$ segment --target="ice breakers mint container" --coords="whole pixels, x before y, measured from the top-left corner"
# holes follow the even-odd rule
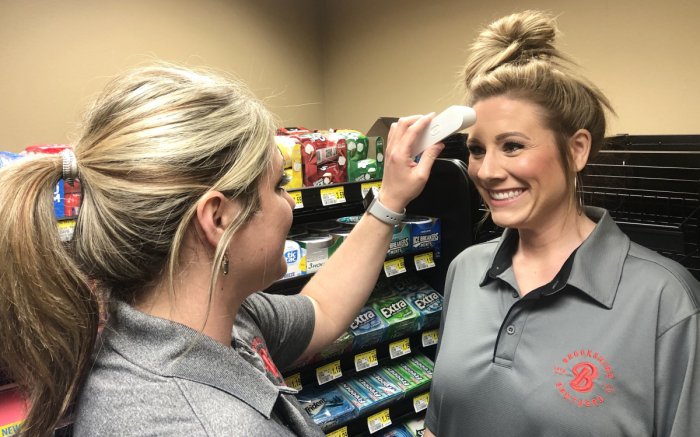
[[[359,314],[350,326],[348,331],[354,336],[354,341],[351,350],[356,351],[378,343],[384,339],[389,326],[388,323],[372,308],[368,306],[361,309]]]
[[[389,325],[385,339],[388,340],[404,336],[416,330],[420,319],[420,314],[405,300],[402,297],[398,296],[377,301],[371,304],[371,305],[382,317]]]
[[[439,326],[442,310],[443,299],[441,295],[434,290],[430,289],[428,290],[422,290],[403,294],[404,299],[408,301],[414,309],[418,310],[420,314],[419,330],[435,327]]]
[[[341,395],[341,393],[333,386],[328,384],[323,386],[314,385],[305,387],[296,396],[302,407],[316,424],[326,431],[334,426],[349,420],[355,416],[355,409],[351,403]]]

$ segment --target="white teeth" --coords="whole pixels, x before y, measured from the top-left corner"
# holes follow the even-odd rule
[[[489,191],[490,196],[494,199],[497,200],[504,200],[516,197],[520,195],[523,191],[524,190],[514,190],[516,191],[501,192],[497,192]]]

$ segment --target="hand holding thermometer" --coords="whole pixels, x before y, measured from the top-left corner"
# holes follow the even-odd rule
[[[476,121],[476,115],[474,109],[464,106],[450,106],[447,110],[436,116],[424,130],[418,135],[411,148],[411,157],[415,157],[421,153],[427,148],[432,145],[438,143],[450,135],[472,126]]]

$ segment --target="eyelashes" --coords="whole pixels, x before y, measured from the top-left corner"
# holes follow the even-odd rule
[[[285,173],[281,176],[279,183],[278,182],[278,187],[281,189],[285,187],[287,185],[292,181],[292,177]]]

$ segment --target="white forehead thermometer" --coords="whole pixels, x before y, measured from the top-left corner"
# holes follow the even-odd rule
[[[472,126],[476,121],[476,116],[475,112],[472,108],[464,106],[451,106],[443,112],[435,117],[425,129],[417,137],[412,146],[411,153],[411,157],[414,157],[421,153],[428,147],[441,141],[450,135]]]

